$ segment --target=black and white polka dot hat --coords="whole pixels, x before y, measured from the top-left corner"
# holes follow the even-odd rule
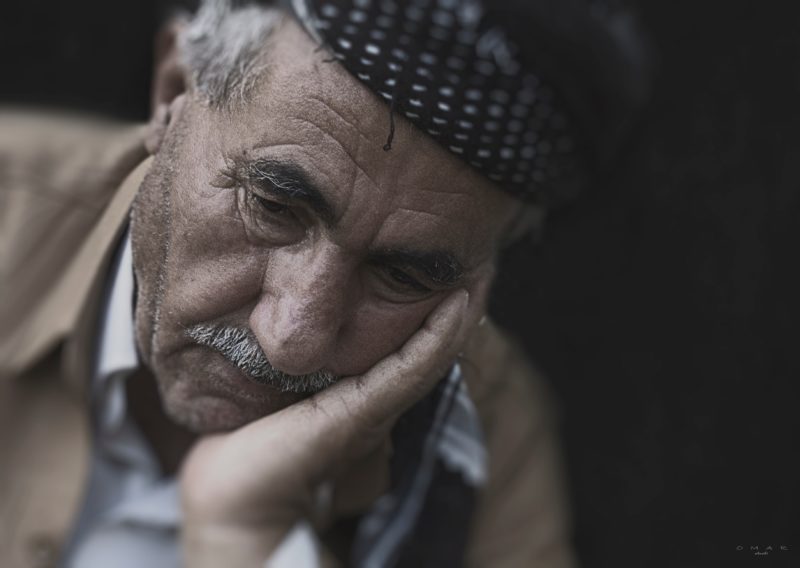
[[[555,86],[550,85],[520,58],[520,51],[502,27],[490,21],[481,0],[292,0],[292,8],[309,33],[330,50],[347,70],[387,102],[393,114],[403,116],[506,191],[528,201],[547,202],[554,192],[576,185],[582,177],[580,142],[568,111]],[[391,136],[384,149],[391,146]]]

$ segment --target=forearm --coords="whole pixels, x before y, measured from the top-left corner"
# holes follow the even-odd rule
[[[270,558],[285,537],[291,527],[280,527],[262,526],[246,527],[207,523],[186,522],[183,527],[181,538],[185,565],[189,568],[217,568],[221,566],[228,568],[250,568],[263,566],[266,560]]]

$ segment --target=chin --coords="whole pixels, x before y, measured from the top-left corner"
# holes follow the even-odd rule
[[[181,426],[197,434],[207,434],[231,431],[279,411],[303,398],[302,394],[276,393],[276,396],[256,400],[231,393],[196,390],[192,388],[181,388],[176,384],[176,388],[172,388],[163,394],[162,398],[165,412],[170,419]]]
[[[206,434],[226,432],[234,430],[274,413],[291,404],[291,401],[276,401],[272,404],[256,404],[250,401],[244,401],[236,400],[220,394],[197,394],[187,397],[166,396],[164,402],[164,408],[167,415],[172,421],[197,434]]]
[[[231,431],[276,412],[301,400],[309,395],[282,392],[272,387],[253,383],[238,370],[216,354],[209,352],[195,351],[179,361],[168,371],[158,376],[159,389],[165,413],[172,421],[193,432],[203,434]],[[203,369],[199,372],[188,373],[185,369]]]
[[[173,401],[165,400],[165,411],[170,419],[181,426],[197,434],[207,434],[232,431],[271,413],[269,411],[255,413],[252,409],[244,408],[232,401],[213,395],[200,395],[187,400]]]

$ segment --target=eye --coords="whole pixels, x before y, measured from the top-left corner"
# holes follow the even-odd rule
[[[272,213],[277,213],[279,214],[288,211],[289,207],[283,204],[266,198],[260,195],[254,193],[253,195],[257,201],[263,208]]]
[[[421,292],[427,292],[431,291],[430,289],[402,270],[394,267],[389,267],[387,271],[392,280],[410,289]]]
[[[253,238],[258,238],[271,245],[284,245],[295,242],[302,238],[305,232],[304,225],[296,213],[296,208],[291,205],[263,194],[254,188],[244,187],[238,192],[240,212],[245,223],[245,227]]]

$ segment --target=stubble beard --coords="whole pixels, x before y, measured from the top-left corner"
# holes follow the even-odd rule
[[[144,363],[154,375],[164,410],[171,420],[196,432],[206,432],[229,429],[208,426],[218,421],[205,409],[178,392],[184,391],[170,379],[178,371],[161,368],[164,362],[159,363],[159,339],[164,330],[161,324],[163,301],[166,293],[167,273],[172,246],[172,192],[178,175],[174,164],[179,163],[180,148],[187,135],[185,116],[163,143],[133,203],[131,218],[131,233],[134,240],[134,267],[137,280],[136,338]],[[184,334],[195,343],[217,351],[244,374],[258,383],[271,386],[283,394],[311,394],[332,385],[339,378],[325,370],[305,375],[290,375],[277,370],[271,366],[252,332],[246,328],[227,327],[210,324],[200,324],[192,327]],[[244,415],[251,415],[243,409]]]
[[[247,376],[257,383],[270,386],[284,393],[311,394],[318,392],[334,384],[339,378],[332,373],[324,370],[302,375],[290,375],[274,368],[269,362],[252,331],[243,327],[201,324],[190,327],[185,334],[198,344],[215,350]]]

